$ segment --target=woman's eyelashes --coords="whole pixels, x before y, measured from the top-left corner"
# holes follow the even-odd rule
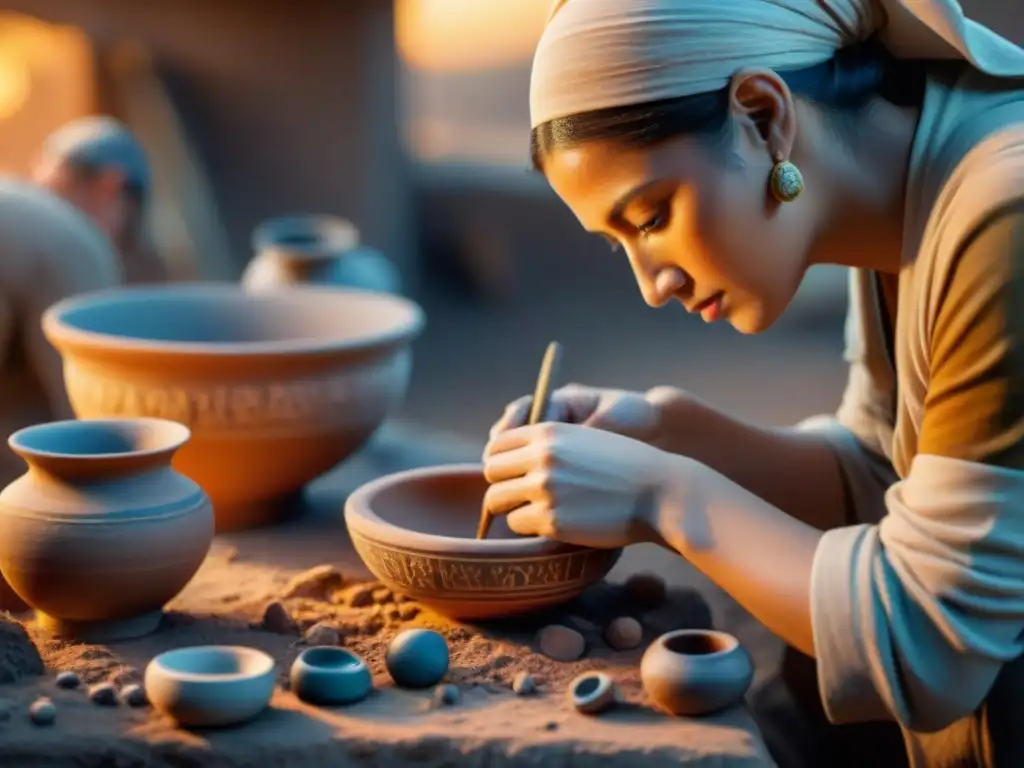
[[[636,229],[642,237],[647,237],[666,228],[669,220],[669,207],[667,203],[662,203],[657,206],[655,210],[643,223],[636,225]]]

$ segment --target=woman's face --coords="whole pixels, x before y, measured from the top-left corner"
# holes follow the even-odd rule
[[[587,230],[602,235],[626,254],[644,299],[654,308],[676,299],[709,322],[724,318],[742,333],[757,333],[769,327],[789,304],[807,268],[812,226],[805,197],[781,205],[770,196],[768,182],[773,163],[765,144],[749,131],[737,130],[726,147],[698,137],[683,137],[652,147],[635,149],[602,140],[556,151],[545,157],[544,172],[553,188]]]

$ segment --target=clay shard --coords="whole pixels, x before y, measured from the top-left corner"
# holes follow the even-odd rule
[[[336,568],[330,565],[318,565],[293,577],[281,592],[281,597],[285,599],[302,597],[318,599],[326,599],[332,594],[343,587],[345,583],[344,575]]]
[[[21,624],[6,612],[0,614],[0,683],[13,683],[25,677],[44,674],[45,667],[37,648]]]

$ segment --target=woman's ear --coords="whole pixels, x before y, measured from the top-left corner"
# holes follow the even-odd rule
[[[730,81],[729,102],[732,119],[753,145],[763,147],[770,157],[781,155],[788,158],[792,151],[796,135],[796,111],[793,96],[787,85],[774,71],[767,69],[748,69],[737,72]]]

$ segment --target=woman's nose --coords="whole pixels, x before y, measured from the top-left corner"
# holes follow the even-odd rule
[[[686,275],[677,266],[659,268],[650,275],[638,276],[641,292],[646,303],[653,308],[661,308],[670,301],[686,286],[687,280]]]

